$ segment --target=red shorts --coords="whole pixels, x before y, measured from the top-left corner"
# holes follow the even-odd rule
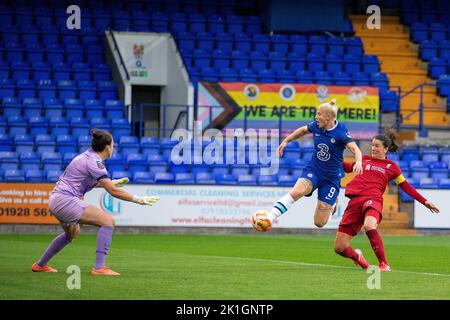
[[[365,216],[372,216],[376,218],[378,224],[381,222],[382,218],[383,199],[378,197],[364,196],[357,196],[352,198],[351,198],[348,204],[338,228],[338,231],[345,233],[351,236],[355,236],[361,229],[364,224]],[[372,208],[375,210],[366,211],[370,208]]]

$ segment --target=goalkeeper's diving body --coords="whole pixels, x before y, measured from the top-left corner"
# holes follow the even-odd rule
[[[76,238],[80,230],[80,224],[91,225],[99,227],[97,240],[96,259],[95,267],[91,271],[91,275],[104,275],[111,276],[120,274],[105,266],[106,256],[110,247],[114,225],[114,217],[98,208],[83,201],[84,195],[95,187],[102,187],[112,196],[125,201],[129,201],[144,205],[152,205],[159,200],[159,197],[142,197],[134,195],[120,188],[128,182],[128,178],[109,180],[103,161],[111,157],[114,149],[114,141],[110,133],[94,129],[90,131],[93,137],[91,146],[88,150],[74,158],[60,177],[49,198],[49,210],[59,221],[64,231],[53,240],[40,259],[32,265],[32,272],[58,272],[48,265],[49,260]]]

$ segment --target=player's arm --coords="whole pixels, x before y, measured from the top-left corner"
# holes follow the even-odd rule
[[[160,198],[157,196],[145,196],[143,197],[134,195],[124,190],[117,187],[113,182],[113,181],[106,177],[107,178],[100,179],[99,182],[100,186],[102,187],[110,194],[114,197],[122,200],[137,203],[143,205],[152,205],[157,202]]]
[[[354,163],[353,168],[353,172],[356,174],[361,174],[363,173],[362,164],[362,155],[361,151],[357,145],[354,141],[352,141],[346,144],[347,149],[354,154],[356,162]]]
[[[353,167],[355,163],[354,162],[350,162],[344,161],[343,164],[343,168],[346,173],[350,173],[353,172]]]
[[[111,180],[112,182],[116,187],[120,188],[124,186],[129,182],[129,178],[125,177],[123,178]],[[102,187],[98,181],[97,184],[93,187],[96,188],[100,188]]]
[[[307,126],[306,125],[297,129],[287,136],[281,143],[278,148],[278,153],[279,157],[282,157],[284,149],[289,142],[296,140],[309,133],[310,133]]]
[[[421,203],[426,207],[432,212],[434,213],[438,213],[440,212],[439,208],[422,196],[414,187],[410,185],[406,179],[404,178],[403,174],[398,175],[394,180],[398,186],[410,196]]]

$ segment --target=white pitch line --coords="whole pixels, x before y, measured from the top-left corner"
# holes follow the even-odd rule
[[[274,263],[287,264],[305,266],[318,267],[322,267],[342,269],[355,269],[358,267],[352,267],[332,265],[323,264],[309,263],[293,261],[279,260],[262,259],[254,258],[236,257],[218,256],[211,256],[201,255],[201,257],[210,257],[230,259],[248,260],[253,261],[257,261]],[[450,277],[450,274],[431,273],[427,272],[406,271],[400,270],[393,270],[390,272],[412,274],[429,276]]]

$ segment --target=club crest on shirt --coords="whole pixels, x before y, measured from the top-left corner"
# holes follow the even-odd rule
[[[103,169],[105,169],[105,167],[101,161],[96,161],[98,168]]]

